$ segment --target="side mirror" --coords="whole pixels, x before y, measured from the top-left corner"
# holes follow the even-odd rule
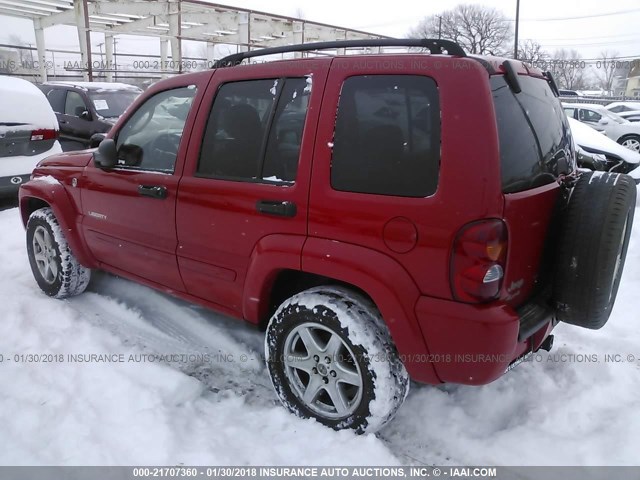
[[[76,106],[74,111],[75,115],[76,116],[84,120],[91,120],[91,116],[84,106]]]
[[[117,163],[118,158],[116,146],[114,139],[105,139],[99,143],[98,150],[93,153],[93,160],[95,165],[99,168],[113,168]]]
[[[95,148],[99,146],[102,141],[107,137],[104,133],[95,133],[90,137],[89,142],[89,148]]]

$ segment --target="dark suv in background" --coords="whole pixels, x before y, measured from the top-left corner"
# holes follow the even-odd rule
[[[63,150],[67,151],[87,148],[91,146],[90,139],[95,133],[107,133],[126,109],[137,97],[143,91],[138,87],[122,83],[86,82],[48,82],[38,86],[45,94],[57,117],[60,128],[60,140]]]

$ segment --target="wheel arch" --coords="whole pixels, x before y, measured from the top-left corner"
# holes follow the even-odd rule
[[[407,272],[396,261],[384,254],[364,247],[323,239],[281,235],[272,235],[261,240],[254,250],[246,278],[243,302],[243,315],[246,320],[264,327],[279,305],[285,300],[295,294],[315,286],[326,285],[339,285],[350,289],[370,299],[381,313],[409,373],[414,380],[436,384],[440,382],[432,365],[420,359],[429,353],[415,314],[415,306],[420,296],[419,290]]]
[[[63,186],[47,183],[45,188],[41,188],[37,181],[32,180],[21,186],[19,194],[19,208],[23,224],[26,228],[29,217],[36,210],[47,207],[51,208],[59,224],[72,251],[80,263],[87,268],[94,268],[96,263],[82,237],[78,226],[80,222],[79,214],[73,206],[66,191]]]

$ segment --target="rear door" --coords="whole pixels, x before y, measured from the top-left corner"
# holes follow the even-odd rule
[[[314,138],[329,63],[325,61],[311,62],[300,61],[284,65],[270,64],[217,70],[198,114],[194,136],[180,187],[177,205],[178,261],[182,278],[189,293],[217,304],[231,313],[241,316],[243,287],[252,254],[262,240],[273,235],[284,249],[292,249],[300,254],[307,230],[307,206]]]
[[[502,186],[505,204],[504,218],[508,228],[509,245],[503,292],[503,298],[516,307],[523,303],[536,291],[536,287],[548,285],[544,280],[553,257],[554,237],[554,213],[558,205],[560,187],[557,181],[560,175],[573,171],[575,167],[570,128],[561,104],[553,94],[545,79],[519,75],[522,92],[514,94],[502,75],[491,77],[491,84],[496,114],[500,145]]]

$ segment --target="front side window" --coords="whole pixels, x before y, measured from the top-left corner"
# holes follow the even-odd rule
[[[352,192],[409,197],[425,197],[434,194],[437,188],[440,158],[440,111],[437,87],[434,81],[428,77],[407,75],[353,76],[345,80],[341,92],[336,120],[331,167],[331,185],[335,190]]]
[[[579,119],[580,121],[591,122],[597,122],[601,120],[601,115],[591,110],[583,109],[581,109],[579,113],[580,113],[580,117]]]
[[[126,122],[117,134],[116,145],[118,153],[118,163],[120,167],[167,172],[173,172],[183,131],[196,91],[195,86],[188,86],[174,89],[158,93],[145,101]]]
[[[86,109],[87,111],[86,105],[81,95],[74,91],[69,90],[66,95],[65,108],[65,114],[67,115],[79,117]]]
[[[305,78],[283,78],[277,79],[243,81],[228,83],[221,86],[214,101],[203,140],[197,172],[199,176],[241,181],[293,183],[296,177],[303,130],[309,99],[309,92]]]

